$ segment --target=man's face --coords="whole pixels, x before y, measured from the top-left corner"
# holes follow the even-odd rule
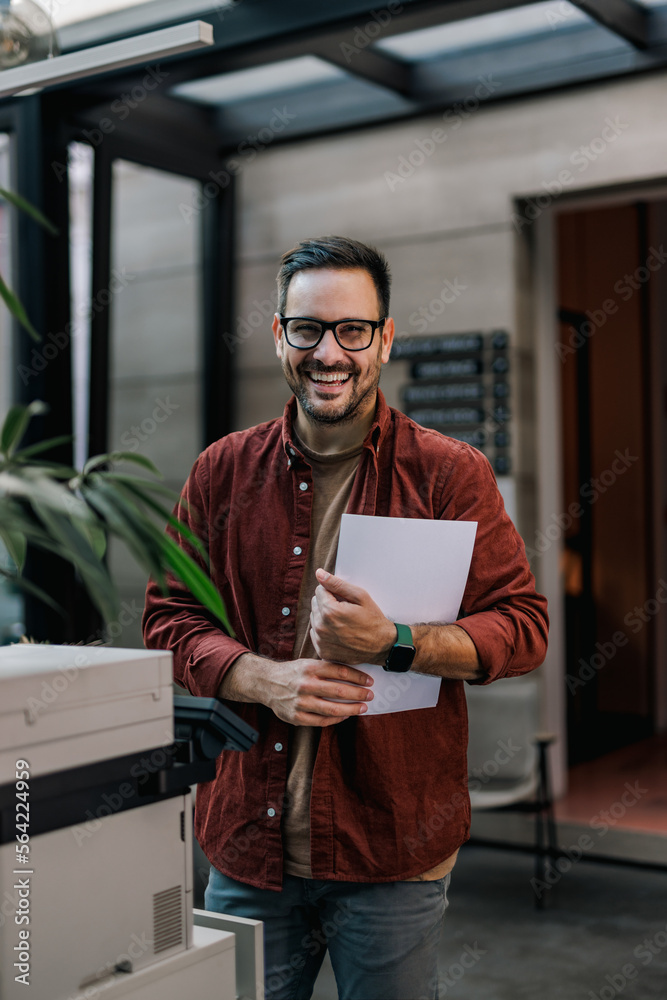
[[[272,322],[277,354],[287,382],[305,414],[319,424],[333,424],[361,419],[374,409],[382,364],[388,362],[394,333],[393,321],[389,319],[382,330],[376,330],[371,347],[362,351],[346,351],[337,343],[332,330],[327,330],[319,345],[309,350],[299,350],[288,345],[277,314]],[[297,272],[289,284],[285,312],[287,317],[302,317],[330,321],[350,319],[380,320],[378,296],[371,276],[364,269],[338,270],[323,268]],[[317,381],[317,374],[340,373],[341,379],[333,381]]]

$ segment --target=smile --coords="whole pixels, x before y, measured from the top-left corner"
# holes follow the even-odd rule
[[[322,384],[341,385],[345,383],[350,377],[350,373],[339,372],[331,373],[307,372],[308,377],[314,382]]]

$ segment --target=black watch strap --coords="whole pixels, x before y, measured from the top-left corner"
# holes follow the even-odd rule
[[[392,672],[407,672],[411,668],[416,652],[409,626],[398,623],[394,623],[397,631],[397,638],[395,643],[388,655],[384,665],[384,670]]]

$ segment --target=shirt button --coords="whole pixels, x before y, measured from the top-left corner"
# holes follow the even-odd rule
[[[277,751],[281,751],[283,748],[283,744],[279,742],[275,744],[274,749]]]
[[[299,485],[300,490],[305,492],[308,488],[308,483],[302,481]]]
[[[300,555],[302,552],[302,548],[299,546],[295,546],[292,552],[296,555]]]
[[[269,808],[267,811],[267,815],[270,817],[274,817],[275,815],[275,809],[273,808]]]
[[[283,606],[282,611],[283,616],[289,616],[290,612],[290,610],[288,607],[284,607]]]

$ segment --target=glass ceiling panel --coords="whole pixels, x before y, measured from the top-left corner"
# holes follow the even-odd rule
[[[56,27],[71,23],[90,19],[130,7],[143,6],[147,0],[37,0],[41,5],[51,16]]]
[[[413,59],[426,59],[451,52],[494,45],[513,40],[543,34],[562,26],[575,26],[591,22],[587,14],[564,0],[551,0],[516,8],[399,35],[377,42],[377,47],[402,58]]]
[[[180,85],[172,90],[172,94],[189,99],[212,104],[228,104],[277,93],[284,93],[322,83],[344,80],[349,74],[316,56],[304,56],[292,59],[219,75],[202,80]]]

